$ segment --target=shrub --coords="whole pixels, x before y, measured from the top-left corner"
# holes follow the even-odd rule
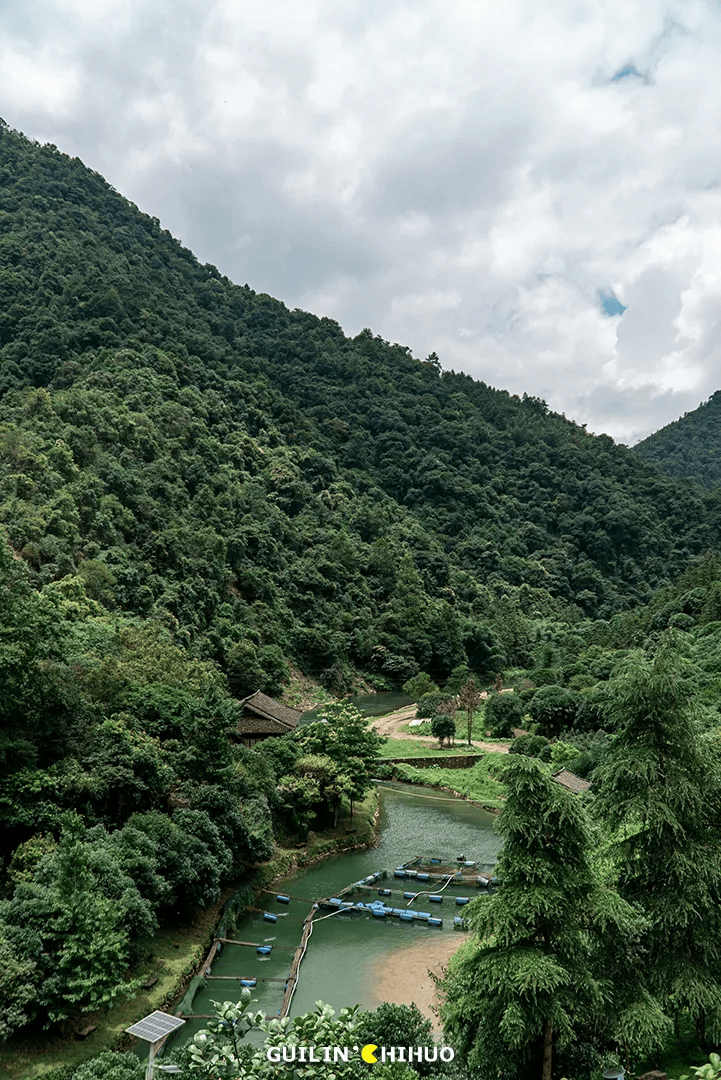
[[[431,718],[439,712],[443,711],[447,704],[447,695],[439,691],[423,694],[417,702],[416,718]]]
[[[545,735],[550,736],[556,735],[565,727],[572,726],[580,703],[580,695],[575,692],[556,685],[541,687],[534,697],[530,707],[530,711],[533,718],[541,727]]]
[[[529,734],[514,739],[509,749],[509,753],[517,753],[532,757],[538,757],[545,747],[549,745],[549,740],[540,735],[533,735]]]
[[[427,694],[438,693],[439,688],[428,674],[424,672],[420,672],[405,682],[402,687],[403,691],[416,701]]]
[[[524,714],[523,704],[515,694],[492,694],[486,703],[485,718],[487,726],[495,737],[511,737],[513,729],[522,726]]]

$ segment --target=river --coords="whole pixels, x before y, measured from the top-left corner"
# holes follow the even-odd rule
[[[452,861],[461,852],[481,863],[494,864],[501,840],[493,830],[494,815],[436,789],[385,783],[380,788],[379,845],[371,849],[335,855],[288,878],[275,890],[294,897],[287,906],[278,903],[273,892],[260,903],[280,918],[275,924],[264,921],[260,914],[243,917],[232,937],[274,946],[270,957],[259,958],[253,948],[227,945],[212,966],[212,976],[236,975],[236,980],[213,979],[195,995],[193,1013],[213,1013],[212,1001],[239,1000],[239,977],[256,977],[259,981],[253,992],[255,1007],[272,1016],[278,1011],[284,991],[284,980],[301,933],[301,925],[314,899],[325,897],[381,868],[391,870],[390,878],[378,884],[393,889],[392,906],[404,906],[403,891],[414,885],[392,877],[392,868],[422,853]],[[415,906],[444,918],[443,928],[434,928],[420,922],[402,923],[395,919],[375,919],[362,915],[334,915],[315,924],[301,968],[290,1016],[310,1011],[319,998],[336,1008],[358,1003],[363,1008],[376,1008],[383,998],[408,1004],[419,999],[421,989],[428,991],[425,959],[445,959],[463,939],[462,933],[453,929],[453,916],[459,912],[451,896],[477,894],[477,889],[449,886],[443,905],[416,902]],[[189,1020],[178,1033],[176,1046],[205,1025],[203,1020]],[[376,889],[368,892],[368,900],[377,897]]]

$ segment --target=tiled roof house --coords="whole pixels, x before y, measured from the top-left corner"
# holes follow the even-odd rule
[[[243,714],[238,724],[237,732],[245,746],[249,747],[271,736],[280,736],[290,733],[296,728],[302,712],[284,705],[259,691],[242,700]]]
[[[581,793],[589,789],[591,785],[590,782],[577,776],[569,770],[565,769],[561,769],[560,771],[554,774],[552,778],[572,792],[577,793]]]

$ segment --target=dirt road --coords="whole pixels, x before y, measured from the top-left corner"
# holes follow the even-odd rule
[[[407,723],[415,717],[417,704],[412,704],[387,715],[373,720],[372,727],[380,734],[389,736],[395,739],[417,739],[416,735],[399,730],[400,726]],[[510,742],[495,743],[473,740],[472,745],[480,749],[490,752],[508,752]],[[467,740],[458,738],[459,745],[467,745]],[[429,739],[429,747],[432,745]]]

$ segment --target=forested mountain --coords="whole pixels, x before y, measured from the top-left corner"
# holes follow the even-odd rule
[[[662,628],[701,627],[703,652],[721,608],[718,565],[698,557],[720,548],[721,494],[668,476],[640,453],[588,433],[531,396],[513,397],[364,331],[349,339],[335,322],[288,307],[205,266],[96,174],[51,146],[39,146],[0,126],[0,524],[6,532],[0,543],[0,815],[7,851],[0,891],[0,1039],[31,1020],[47,1025],[100,1005],[121,992],[141,942],[168,913],[210,903],[247,862],[268,858],[275,836],[290,823],[302,833],[314,811],[353,789],[327,753],[280,738],[251,751],[232,744],[240,694],[260,689],[281,694],[293,664],[341,695],[364,678],[379,688],[396,686],[422,670],[442,684],[461,664],[484,680],[507,667],[526,667],[542,680],[587,693],[611,671],[602,649],[627,649]],[[102,944],[89,964],[85,945],[90,934]],[[717,691],[708,659],[707,707]]]
[[[633,448],[646,459],[658,465],[672,476],[693,480],[709,488],[717,488],[721,482],[721,391],[716,391],[707,401],[691,412],[654,433]]]
[[[349,340],[339,326],[233,284],[188,251],[78,161],[5,129],[0,133],[0,289],[2,516],[13,549],[29,564],[39,584],[80,576],[89,595],[109,609],[156,617],[189,636],[200,656],[215,659],[242,689],[275,688],[284,676],[284,656],[343,689],[356,669],[403,679],[420,666],[441,677],[466,656],[477,668],[498,647],[513,661],[523,646],[517,618],[534,612],[605,616],[647,597],[656,585],[682,571],[691,556],[718,544],[720,499],[672,481],[606,436],[593,437],[533,398],[516,399],[373,336],[369,330]]]

